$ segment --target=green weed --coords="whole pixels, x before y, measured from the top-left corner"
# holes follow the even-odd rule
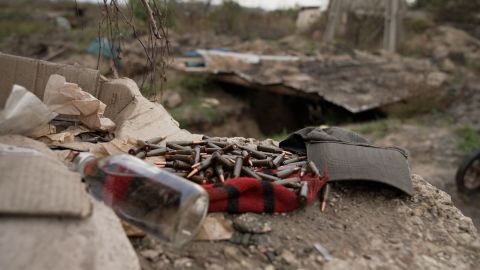
[[[457,146],[456,144],[457,149],[464,153],[468,154],[477,149],[480,149],[480,132],[468,126],[465,126],[455,129],[455,133],[457,137]]]

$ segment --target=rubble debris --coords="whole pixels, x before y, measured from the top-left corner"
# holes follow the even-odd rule
[[[261,215],[252,213],[246,213],[238,216],[234,218],[233,223],[234,228],[238,231],[244,233],[266,233],[272,230],[270,222],[264,220]]]
[[[330,261],[334,258],[332,256],[324,246],[317,242],[318,243],[314,243],[314,245],[315,249],[319,251],[325,259],[326,261]]]
[[[207,216],[195,239],[196,240],[210,240],[208,241],[217,240],[227,240],[231,239],[232,235],[233,235],[234,231],[231,221],[225,218],[223,213],[211,213],[207,215]]]
[[[427,88],[427,76],[433,72],[438,72],[435,66],[427,61],[402,57],[392,54],[372,54],[360,51],[354,51],[352,55],[320,55],[309,57],[245,54],[234,52],[222,52],[207,50],[198,50],[205,62],[205,67],[185,67],[188,60],[182,59],[175,63],[174,68],[184,72],[212,74],[218,80],[251,88],[256,88],[284,95],[290,95],[310,98],[314,100],[324,100],[344,108],[353,113],[358,113],[401,101],[416,95],[411,89]],[[356,98],[351,98],[353,94]]]

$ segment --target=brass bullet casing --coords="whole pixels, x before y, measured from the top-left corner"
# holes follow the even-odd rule
[[[283,149],[277,147],[271,146],[261,145],[257,145],[257,150],[260,151],[270,153],[280,154],[284,152]]]

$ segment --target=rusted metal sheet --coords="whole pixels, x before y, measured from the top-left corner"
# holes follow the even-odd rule
[[[301,96],[308,98],[320,98],[344,108],[353,113],[357,113],[400,101],[408,98],[414,95],[418,89],[423,89],[427,87],[427,78],[430,73],[438,71],[427,61],[401,57],[393,54],[375,55],[357,50],[350,55],[320,55],[312,57],[270,56],[199,50],[205,62],[205,67],[189,68],[184,65],[188,59],[183,59],[175,64],[175,68],[186,72],[211,74],[217,79],[247,87],[274,92],[279,94]]]

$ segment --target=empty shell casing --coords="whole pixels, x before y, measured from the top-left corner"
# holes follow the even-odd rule
[[[257,150],[260,151],[271,153],[277,153],[279,154],[284,152],[283,149],[277,147],[271,146],[261,145],[257,145]]]
[[[233,178],[236,178],[240,176],[242,167],[243,165],[243,157],[237,157],[235,161],[235,163],[233,173]]]
[[[293,167],[291,168],[279,171],[276,172],[277,177],[281,178],[285,178],[300,170],[300,167]]]

